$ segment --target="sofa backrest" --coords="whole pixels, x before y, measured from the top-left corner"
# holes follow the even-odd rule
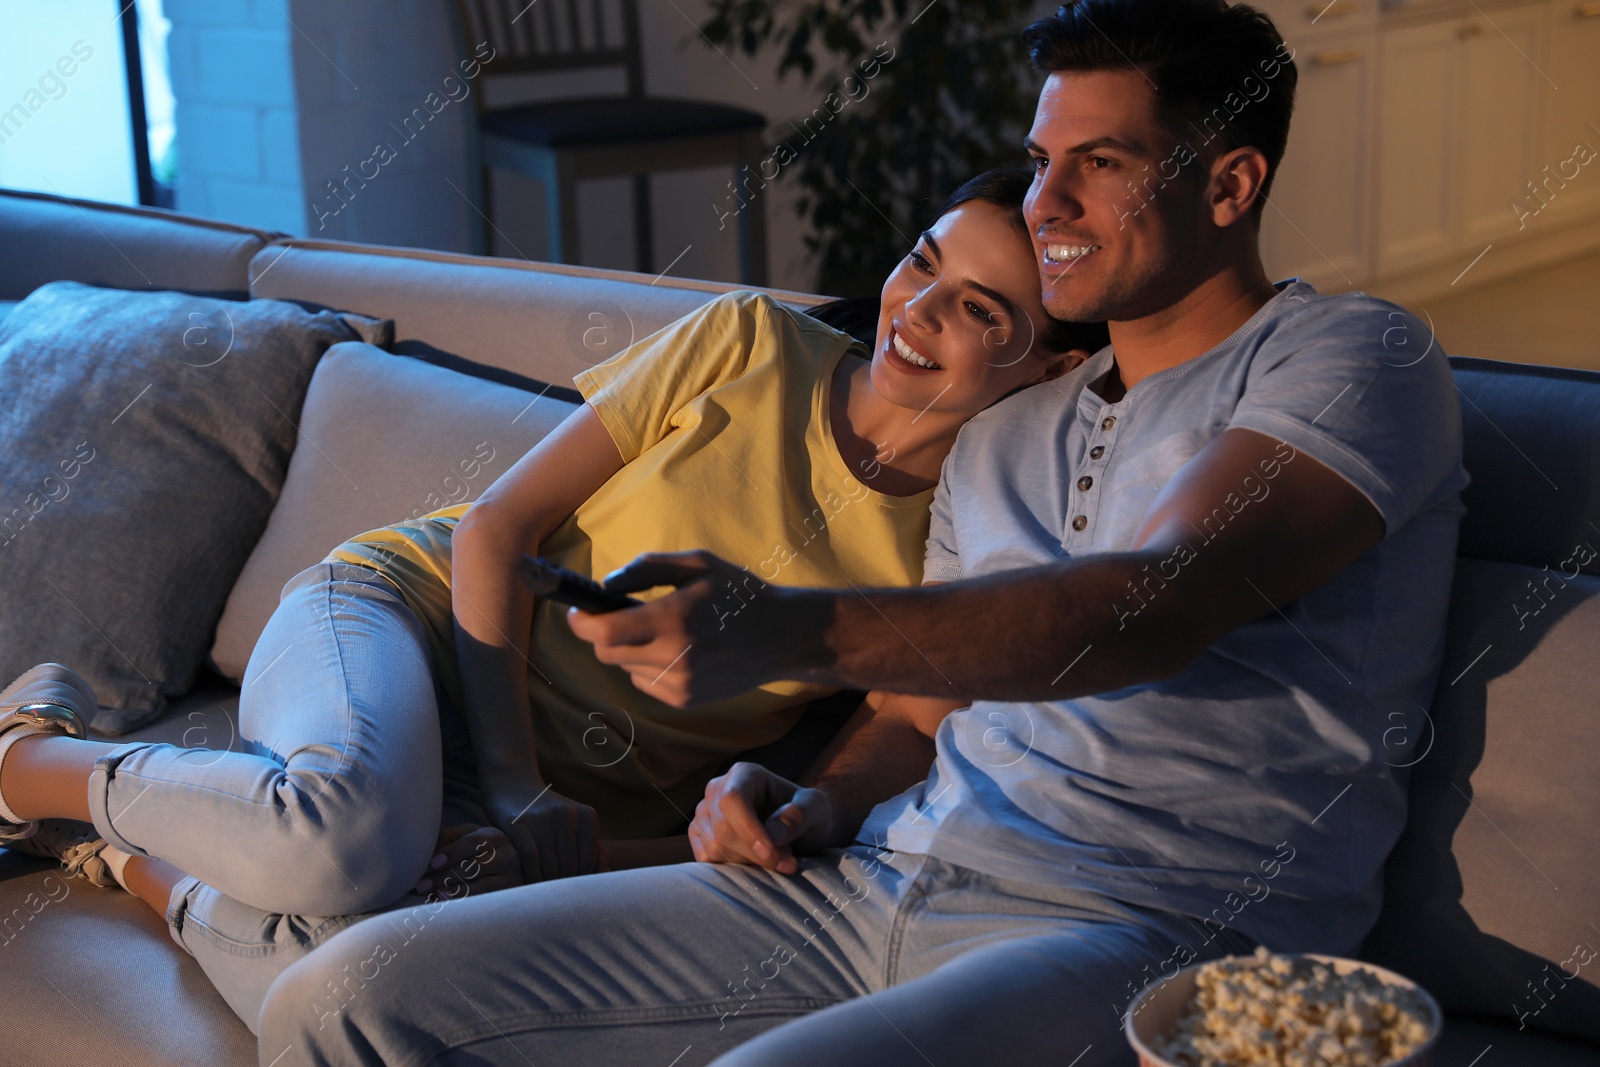
[[[1468,490],[1442,671],[1427,721],[1416,738],[1393,737],[1395,765],[1412,766],[1408,825],[1385,867],[1385,909],[1362,953],[1425,984],[1447,1009],[1502,1017],[1531,1026],[1600,1041],[1600,872],[1593,858],[1600,841],[1600,685],[1600,489],[1600,373],[1456,358],[1453,363],[1463,411],[1464,460],[1473,481]]]
[[[580,267],[326,241],[287,240],[263,249],[250,264],[251,296],[306,301],[396,321],[396,351],[425,358],[440,365],[512,383],[506,374],[570,389],[572,377],[721,294],[743,286]],[[819,295],[766,289],[777,298],[798,309],[825,302]]]
[[[279,235],[150,208],[135,208],[11,190],[0,190],[0,250],[0,301],[19,301],[47,281],[70,280],[108,287],[142,290],[175,290],[235,299],[245,299],[249,286],[247,266],[254,255]]]
[[[1462,498],[1469,511],[1462,524],[1458,556],[1551,568],[1572,556],[1576,546],[1588,542],[1600,547],[1600,372],[1454,357],[1450,358],[1461,399],[1465,464],[1473,480]],[[1600,576],[1600,556],[1579,563],[1581,572]]]

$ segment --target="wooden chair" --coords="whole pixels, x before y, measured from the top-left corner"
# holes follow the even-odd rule
[[[581,179],[633,175],[633,208],[638,270],[653,273],[649,174],[653,172],[732,164],[739,183],[743,166],[755,170],[766,118],[753,110],[702,101],[646,96],[636,0],[456,0],[458,42],[465,56],[487,41],[494,53],[479,76],[619,67],[626,75],[626,94],[545,101],[503,108],[485,108],[479,91],[476,147],[483,224],[490,221],[489,168],[503,167],[543,182],[547,192],[551,261],[573,263],[578,253],[576,186]],[[738,212],[740,271],[743,284],[764,285],[766,280],[764,206],[758,199]],[[488,250],[487,225],[479,226],[479,250]]]

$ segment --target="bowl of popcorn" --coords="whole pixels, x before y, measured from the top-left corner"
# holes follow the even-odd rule
[[[1439,1006],[1423,988],[1396,973],[1359,961],[1316,955],[1276,955],[1260,947],[1253,956],[1229,957],[1184,968],[1166,980],[1145,989],[1124,1014],[1124,1030],[1143,1067],[1430,1067],[1443,1022]]]

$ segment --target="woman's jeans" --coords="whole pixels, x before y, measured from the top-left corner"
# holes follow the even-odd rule
[[[266,989],[284,968],[364,915],[391,907],[421,879],[435,850],[441,824],[485,822],[465,725],[436,688],[424,626],[390,583],[373,570],[340,563],[319,563],[292,578],[253,652],[241,687],[238,740],[227,752],[134,742],[100,760],[89,784],[95,826],[116,848],[169,861],[190,875],[175,887],[166,916],[175,938],[192,954],[224,998],[254,1032]]]

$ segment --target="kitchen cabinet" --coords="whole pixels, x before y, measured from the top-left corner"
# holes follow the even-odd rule
[[[1291,38],[1300,75],[1290,139],[1262,219],[1262,257],[1274,266],[1273,277],[1299,276],[1321,289],[1359,286],[1367,280],[1370,270],[1370,213],[1369,174],[1372,152],[1374,95],[1378,37],[1375,30],[1336,33],[1302,45]]]
[[[1401,278],[1450,277],[1487,247],[1529,242],[1524,264],[1548,253],[1553,259],[1573,255],[1572,230],[1600,223],[1600,0],[1403,0],[1378,7],[1375,0],[1313,0],[1306,4],[1265,0],[1261,3],[1295,49],[1300,79],[1291,136],[1262,224],[1261,247],[1268,274],[1276,279],[1298,274],[1323,289],[1359,288]]]

